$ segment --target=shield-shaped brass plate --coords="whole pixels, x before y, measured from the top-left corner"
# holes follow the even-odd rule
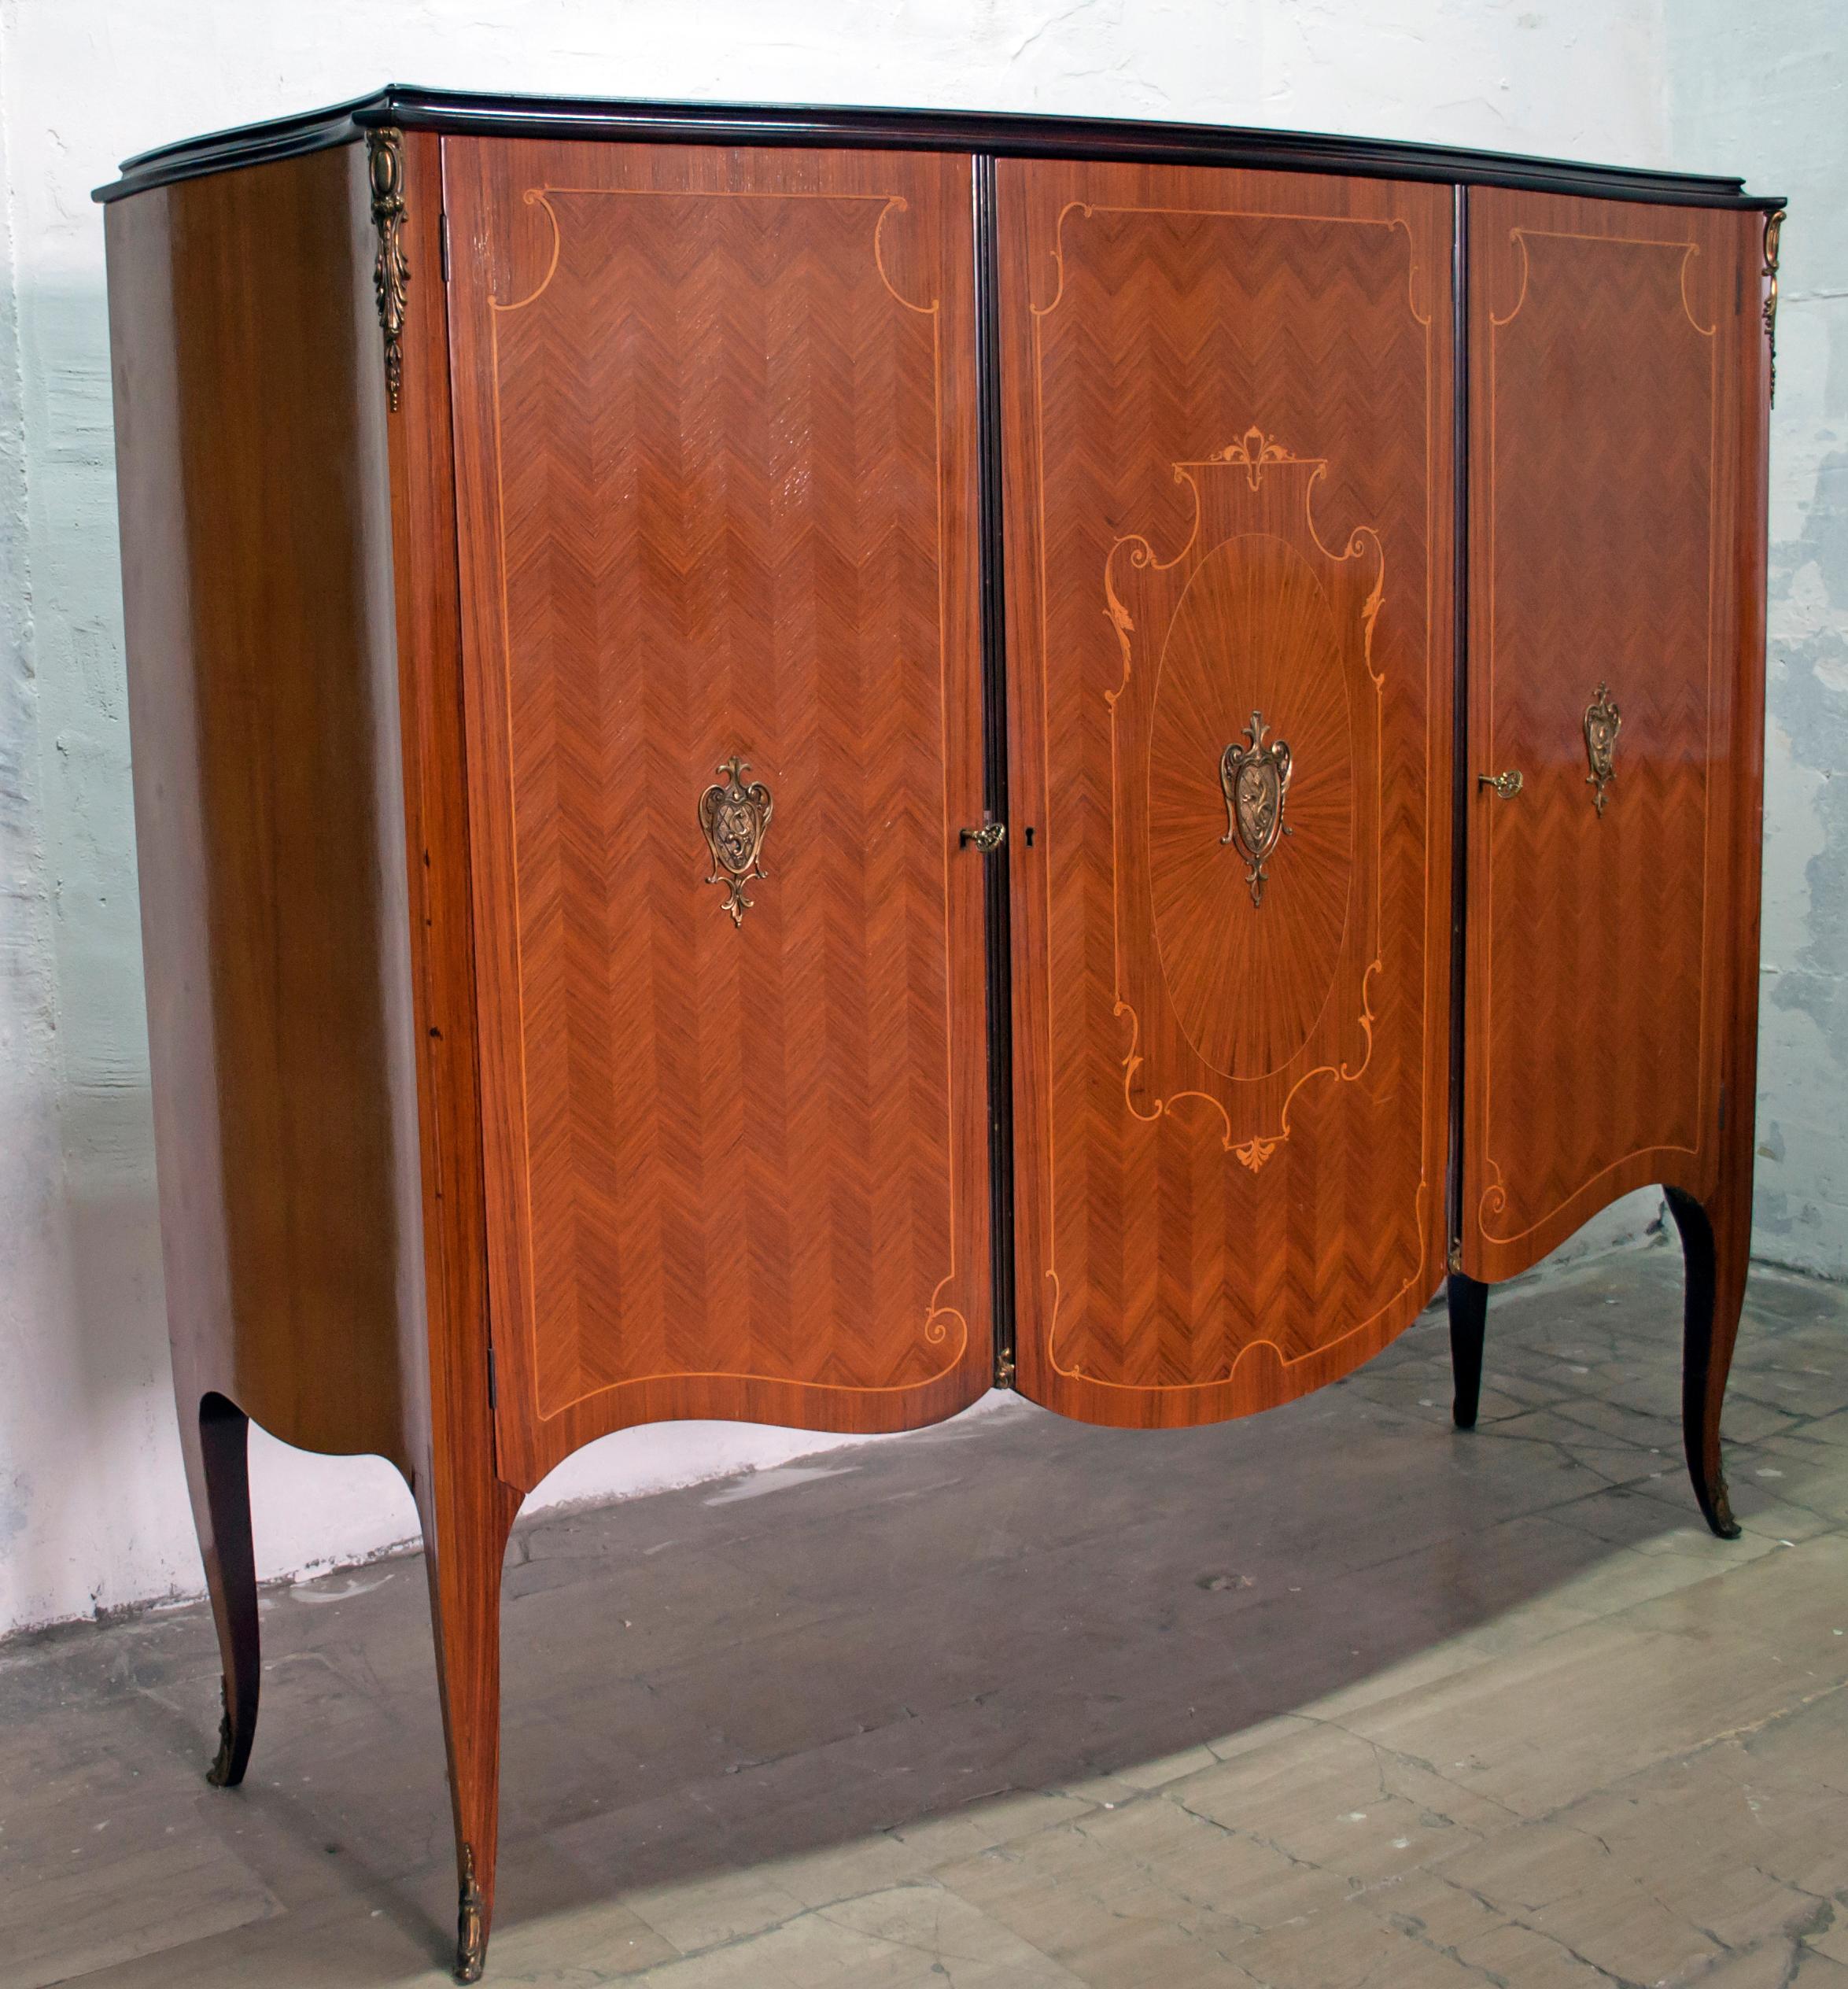
[[[736,755],[717,769],[727,779],[706,789],[700,798],[697,814],[711,855],[713,870],[706,882],[725,884],[728,893],[722,908],[739,927],[753,902],[746,894],[745,885],[752,878],[766,876],[759,862],[763,841],[774,806],[769,790],[762,782],[744,784],[742,777],[750,766]]]
[[[1601,681],[1594,699],[1584,714],[1583,725],[1588,766],[1588,784],[1593,785],[1595,810],[1601,817],[1608,798],[1607,790],[1614,779],[1614,749],[1621,721],[1618,707],[1610,699],[1607,684]]]
[[[1265,744],[1266,726],[1260,713],[1255,711],[1245,732],[1246,744],[1228,744],[1220,758],[1220,779],[1228,812],[1228,832],[1221,840],[1223,845],[1236,844],[1248,863],[1246,880],[1255,906],[1261,906],[1269,874],[1267,865],[1282,836],[1292,832],[1283,818],[1292,769],[1290,746],[1281,739]]]

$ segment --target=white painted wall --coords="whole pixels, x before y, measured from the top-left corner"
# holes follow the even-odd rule
[[[6,289],[0,301],[0,1631],[201,1586],[175,1439],[161,1308],[124,699],[100,216],[87,195],[125,153],[175,137],[357,94],[389,78],[457,87],[684,97],[889,102],[1138,115],[1343,131],[1654,164],[1669,154],[1666,0],[0,0],[0,132],[5,143]],[[364,1555],[411,1533],[408,1496],[382,1463],[309,1459],[261,1442],[254,1462],[260,1559],[267,1574]],[[814,1437],[715,1425],[668,1426],[610,1439],[558,1473],[541,1496],[586,1497],[692,1478],[821,1447]],[[1750,118],[1689,127],[1690,162],[1724,168],[1758,159]],[[1809,332],[1793,330],[1783,368],[1788,407],[1823,393]],[[1647,1203],[1621,1210],[1598,1234],[1636,1231]],[[1750,49],[1729,43],[1713,56],[1750,75]],[[1820,1130],[1802,1165],[1833,1158]],[[1795,825],[1792,850],[1816,847],[1813,826]]]
[[[1768,1257],[1836,1279],[1848,1275],[1848,17],[1839,0],[1787,0],[1757,13],[1725,0],[1671,0],[1671,148],[1678,160],[1713,157],[1792,203],[1783,237],[1776,398],[1772,419],[1765,881],[1755,1245]]]

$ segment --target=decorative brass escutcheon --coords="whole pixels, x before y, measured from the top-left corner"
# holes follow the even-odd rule
[[[1509,769],[1496,775],[1481,774],[1478,776],[1479,786],[1488,788],[1500,798],[1509,799],[1518,795],[1522,791],[1523,777],[1519,769]]]
[[[1583,729],[1588,765],[1588,784],[1594,786],[1595,810],[1601,818],[1608,798],[1606,790],[1614,780],[1614,748],[1621,721],[1619,708],[1610,698],[1606,681],[1601,681],[1595,697],[1584,715]]]
[[[1266,865],[1282,836],[1293,832],[1282,818],[1292,770],[1291,749],[1282,739],[1267,745],[1263,742],[1267,729],[1260,713],[1254,711],[1245,733],[1248,744],[1228,744],[1219,758],[1220,780],[1228,814],[1228,832],[1221,840],[1222,847],[1236,843],[1248,864],[1246,881],[1255,906],[1261,906],[1268,875]]]
[[[717,769],[728,777],[723,784],[710,786],[700,797],[697,814],[712,857],[713,873],[705,881],[726,884],[728,895],[722,908],[740,927],[745,911],[753,906],[744,888],[750,879],[766,876],[759,862],[763,840],[773,814],[773,801],[769,788],[761,782],[745,785],[741,777],[750,766],[736,754]]]

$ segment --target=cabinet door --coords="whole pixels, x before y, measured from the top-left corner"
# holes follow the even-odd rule
[[[717,1416],[870,1431],[921,1423],[970,1402],[990,1375],[981,861],[957,836],[981,815],[970,161],[934,156],[466,140],[445,145],[477,960],[502,1472],[527,1485],[580,1441],[647,1418]]]
[[[1741,425],[1747,378],[1758,386],[1760,216],[1483,190],[1470,197],[1471,470],[1466,1055],[1460,1213],[1463,1267],[1480,1279],[1510,1276],[1545,1255],[1599,1207],[1633,1187],[1658,1182],[1707,1195],[1724,1113],[1722,1042],[1735,1002],[1728,961],[1754,942],[1736,924],[1747,899],[1734,865],[1755,859],[1755,836],[1737,818],[1748,769],[1740,749]]]
[[[1271,1406],[1346,1371],[1409,1323],[1440,1282],[1447,1105],[1453,548],[1451,194],[1435,187],[1192,168],[1002,161],[998,172],[1010,686],[1020,1386],[1042,1403],[1095,1421],[1137,1426],[1197,1423]]]

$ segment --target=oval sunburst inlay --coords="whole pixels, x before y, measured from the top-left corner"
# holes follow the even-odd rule
[[[1352,725],[1337,629],[1330,605],[1309,563],[1282,538],[1254,533],[1226,541],[1200,564],[1170,623],[1153,703],[1149,758],[1148,865],[1158,954],[1167,991],[1186,1039],[1208,1067],[1236,1080],[1258,1079],[1283,1068],[1304,1044],[1327,999],[1341,953],[1352,881],[1354,817]],[[1261,909],[1255,905],[1241,853],[1223,844],[1227,809],[1220,779],[1220,753],[1257,710],[1289,742],[1289,842],[1274,852]]]

